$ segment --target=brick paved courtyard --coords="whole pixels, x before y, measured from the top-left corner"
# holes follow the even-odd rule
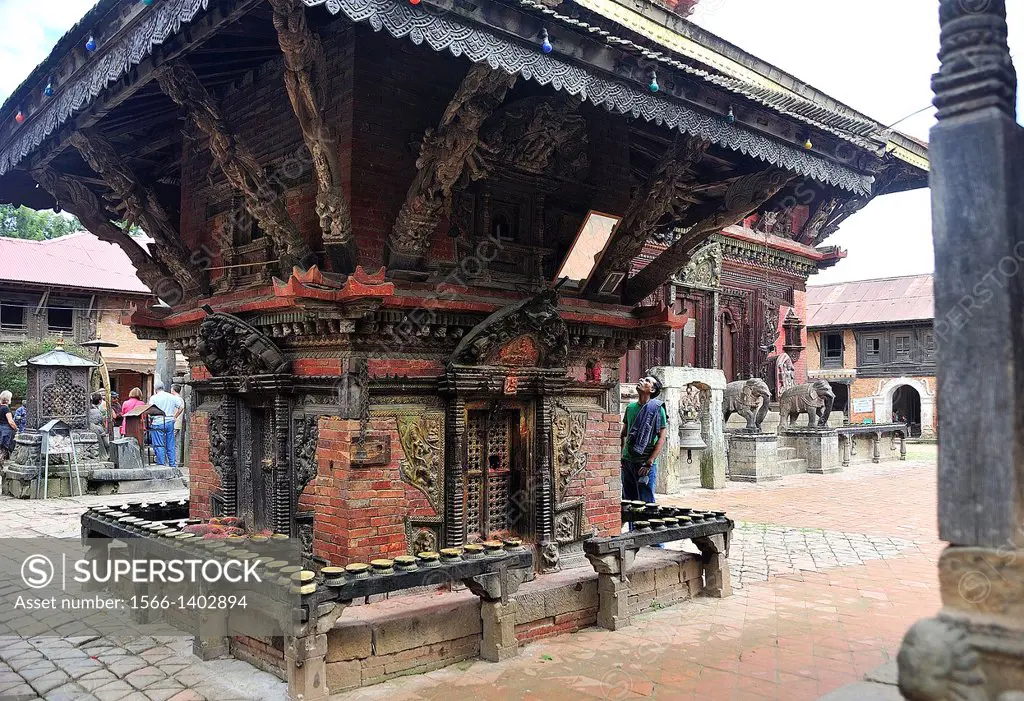
[[[799,475],[768,485],[731,484],[722,492],[695,490],[664,501],[672,503],[725,509],[738,522],[731,560],[736,594],[724,600],[703,599],[638,617],[634,626],[615,632],[593,629],[525,646],[517,659],[498,664],[472,662],[336,696],[340,699],[444,699],[554,699],[572,695],[601,699],[813,699],[855,680],[892,657],[908,624],[935,611],[939,605],[935,565],[940,548],[935,525],[935,451],[931,446],[914,446],[906,463],[856,466],[834,476]],[[284,699],[284,683],[239,661],[202,662],[190,655],[190,641],[175,638],[117,639],[91,637],[76,639],[0,639],[0,699],[184,700]],[[0,500],[0,528],[7,536],[78,536],[80,512],[103,499],[88,497],[45,502]]]

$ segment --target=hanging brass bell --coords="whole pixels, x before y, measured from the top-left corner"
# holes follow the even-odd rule
[[[690,420],[681,424],[679,431],[680,437],[680,447],[686,449],[687,453],[687,463],[692,463],[692,450],[704,450],[707,446],[702,438],[701,431],[701,423],[696,420]]]

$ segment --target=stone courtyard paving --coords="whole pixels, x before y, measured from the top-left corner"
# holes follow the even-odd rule
[[[476,661],[335,696],[336,701],[449,701],[489,699],[532,701],[577,697],[582,699],[765,700],[801,701],[815,699],[849,683],[894,658],[904,631],[917,619],[933,614],[940,606],[935,562],[942,547],[937,537],[935,447],[912,446],[906,462],[853,466],[836,475],[798,475],[765,485],[731,484],[721,492],[694,490],[662,500],[666,503],[726,510],[738,524],[730,558],[736,593],[727,599],[700,599],[638,617],[632,627],[614,632],[592,629],[527,645],[514,660],[496,664]]]
[[[935,448],[913,445],[908,462],[854,466],[835,476],[799,475],[766,485],[730,484],[724,491],[691,490],[663,502],[724,509],[738,523],[730,559],[736,593],[725,600],[701,599],[638,617],[632,627],[616,632],[592,629],[524,646],[518,658],[497,664],[476,661],[335,696],[339,701],[500,699],[535,700],[579,696],[584,699],[813,699],[855,680],[893,657],[905,629],[918,618],[932,614],[939,606],[935,564],[940,548],[935,525]],[[191,654],[191,642],[181,638],[112,639],[107,638],[0,638],[0,699],[99,699],[103,701],[226,701],[234,699],[283,700],[284,683],[236,659],[201,662]],[[78,537],[78,516],[92,503],[122,503],[124,497],[89,497],[39,502],[0,500],[0,531],[11,537]]]

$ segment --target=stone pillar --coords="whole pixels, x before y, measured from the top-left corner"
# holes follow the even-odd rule
[[[731,481],[748,482],[761,482],[775,480],[782,478],[778,463],[778,436],[773,434],[754,434],[737,432],[730,435],[729,465]]]
[[[700,538],[695,538],[693,542],[700,549],[702,556],[702,576],[705,583],[701,595],[709,597],[720,598],[731,596],[732,592],[731,581],[731,574],[728,561],[728,552],[730,541],[730,534],[726,533]]]
[[[510,600],[504,603],[501,601],[481,600],[482,637],[480,657],[488,661],[499,662],[517,656],[518,652],[518,646],[515,634],[515,621],[517,605],[515,600]]]
[[[296,701],[328,701],[330,696],[327,685],[327,670],[326,666],[327,640],[327,633],[315,633],[306,635],[287,638],[285,648],[285,663],[288,687],[288,699]]]
[[[1008,50],[1005,0],[989,0],[981,3],[940,0],[941,41],[939,73],[933,77],[938,122],[930,134],[931,186],[935,256],[935,333],[938,355],[938,381],[945,410],[939,414],[939,537],[949,544],[938,565],[943,608],[937,617],[917,622],[905,636],[898,657],[900,691],[907,700],[926,701],[955,698],[1003,701],[1020,698],[1024,683],[1024,608],[1020,594],[1024,586],[1024,446],[1024,423],[1018,410],[1024,395],[1024,275],[1020,274],[1024,253],[1020,200],[1022,174],[1021,129],[1015,122],[1016,78]]]
[[[671,493],[686,485],[687,477],[694,482],[698,473],[701,487],[712,489],[725,488],[726,465],[723,408],[724,389],[726,385],[724,373],[720,370],[684,367],[657,367],[651,369],[651,375],[662,381],[663,389],[660,399],[665,401],[669,424],[667,444],[659,461],[659,474],[656,488],[659,493]],[[684,389],[693,383],[702,389],[701,434],[707,446],[699,455],[699,473],[686,463],[686,451],[679,447],[679,398]]]
[[[788,428],[784,434],[786,444],[795,448],[797,457],[807,459],[807,473],[826,474],[842,471],[842,467],[839,463],[839,440],[837,431],[824,429],[800,429]]]
[[[842,456],[842,466],[845,467],[849,466],[851,462],[851,446],[855,439],[852,434],[845,436],[840,436],[839,440],[840,440]]]
[[[872,463],[881,463],[880,446],[882,438],[880,433],[875,433],[872,438]]]
[[[630,625],[629,597],[630,589],[626,572],[634,564],[637,551],[633,549],[623,549],[618,552],[605,555],[586,555],[598,574],[598,586],[599,604],[597,624],[608,630],[617,630]]]

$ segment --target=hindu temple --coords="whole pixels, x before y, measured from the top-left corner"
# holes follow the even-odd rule
[[[164,341],[188,358],[195,403],[189,461],[192,517],[239,516],[250,528],[301,537],[311,562],[330,567],[500,539],[522,540],[540,572],[585,566],[584,541],[621,532],[619,471],[620,383],[653,365],[716,368],[730,381],[760,376],[774,388],[804,383],[804,286],[809,275],[844,255],[823,242],[873,197],[926,185],[926,148],[687,21],[695,2],[367,0],[224,0],[220,2],[101,0],[0,109],[0,201],[73,212],[94,234],[125,249],[142,279],[166,305],[137,309],[128,321],[139,336]],[[147,251],[139,247],[122,223],[137,224],[155,239]]]

